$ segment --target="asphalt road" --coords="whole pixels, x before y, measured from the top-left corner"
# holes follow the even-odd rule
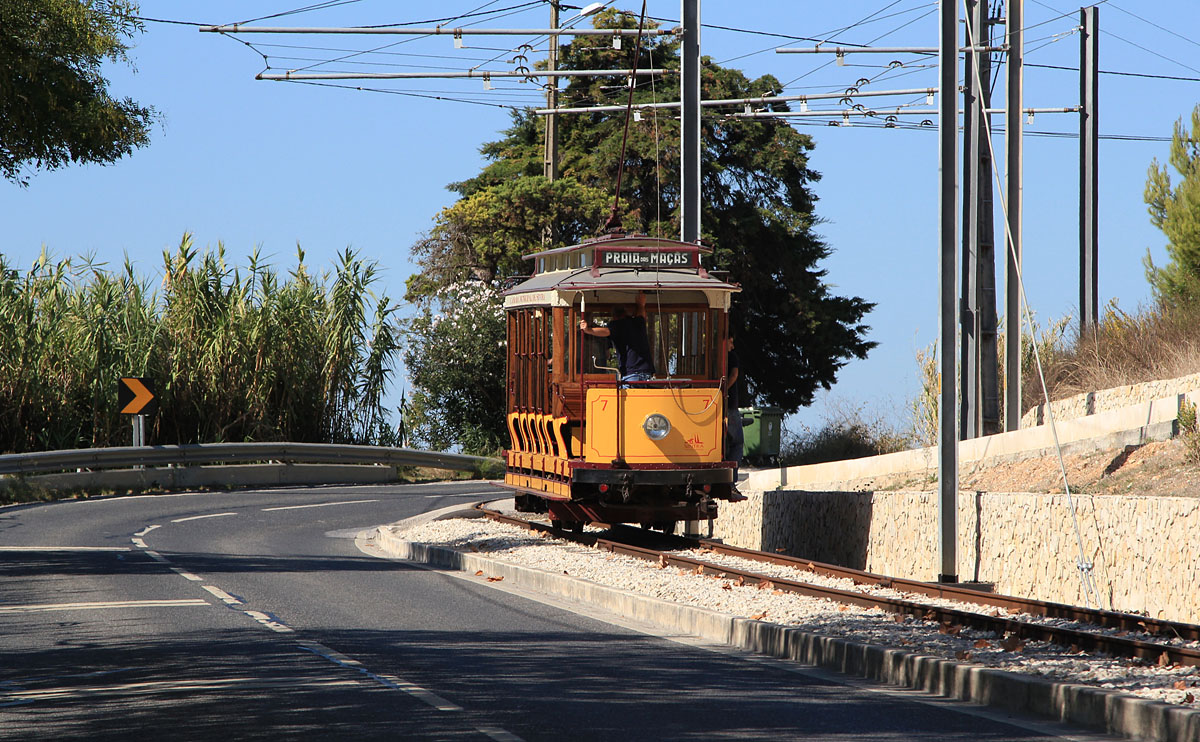
[[[359,549],[354,533],[452,504],[475,501],[495,493],[484,483],[339,487],[96,499],[0,509],[0,740],[164,738],[170,740],[316,739],[463,740],[776,740],[1094,740],[1100,737],[1009,719],[962,704],[867,685],[777,661],[753,658],[679,638],[663,637],[616,617],[585,615],[497,586],[374,556]]]

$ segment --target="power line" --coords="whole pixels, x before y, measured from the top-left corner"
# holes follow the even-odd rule
[[[1155,56],[1195,72],[1200,73],[1200,69],[1193,67],[1134,42],[1110,31],[1102,29],[1103,33],[1133,46]]]
[[[1200,82],[1200,77],[1190,77],[1163,75],[1147,73],[1109,70],[1099,70],[1099,74],[1134,77],[1138,78],[1161,79],[1176,81]],[[1078,67],[1055,65],[1025,63],[1025,67],[1030,67],[1068,71],[1079,72]]]
[[[1165,27],[1151,21],[1119,6],[1114,3],[1110,3],[1110,7],[1133,17],[1147,24],[1190,43],[1196,46],[1200,46],[1200,42],[1194,40]]]

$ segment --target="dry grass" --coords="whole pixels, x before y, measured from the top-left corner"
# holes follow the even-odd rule
[[[1200,307],[1143,307],[1133,314],[1122,312],[1115,304],[1110,304],[1094,333],[1080,333],[1077,329],[1069,340],[1062,334],[1051,343],[1053,349],[1042,358],[1050,398],[1056,400],[1087,392],[1156,380],[1174,378],[1200,372]],[[1027,409],[1043,402],[1041,386],[1033,369],[1026,367],[1023,406]]]

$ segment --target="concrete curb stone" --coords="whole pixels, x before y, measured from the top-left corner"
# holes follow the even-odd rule
[[[849,675],[1014,712],[1028,714],[1146,742],[1200,742],[1200,713],[1115,691],[1021,675],[910,652],[873,646],[746,618],[734,617],[699,607],[677,604],[542,570],[510,564],[475,554],[403,540],[385,526],[377,529],[376,542],[380,548],[398,558],[472,573],[480,571],[524,588],[606,609],[613,613],[760,654],[795,661]],[[431,520],[454,516],[448,512],[439,511]],[[446,510],[464,510],[461,505]]]

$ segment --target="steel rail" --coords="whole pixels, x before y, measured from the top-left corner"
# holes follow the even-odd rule
[[[1027,622],[1010,617],[997,616],[829,587],[766,575],[685,557],[672,555],[660,550],[631,544],[624,540],[603,537],[593,534],[575,534],[493,511],[481,506],[480,511],[490,519],[553,534],[557,537],[658,564],[663,567],[674,566],[687,569],[696,573],[729,578],[741,578],[745,583],[869,608],[877,608],[898,615],[908,615],[937,622],[948,629],[965,626],[1025,640],[1041,640],[1076,649],[1181,665],[1200,666],[1200,650],[1121,636],[1114,636],[1082,630]],[[876,576],[895,587],[899,584],[916,584],[951,592],[937,597],[977,603],[984,593]],[[737,556],[756,555],[748,558],[807,569],[810,562],[804,560],[784,561],[786,557],[727,547],[737,552]],[[713,543],[684,539],[688,548],[709,548]],[[662,539],[662,534],[654,534],[655,539]],[[1020,603],[1020,598],[1005,598]],[[1179,625],[1199,629],[1186,624]]]
[[[700,538],[699,546],[717,553],[802,569],[826,576],[849,579],[859,584],[870,585],[926,595],[930,597],[973,603],[1023,612],[1044,617],[1081,622],[1118,630],[1144,632],[1148,634],[1200,642],[1200,625],[1152,618],[1135,614],[1094,609],[1066,604],[992,593],[970,588],[887,576],[791,556],[755,551]],[[689,548],[682,543],[695,544],[690,539],[680,539],[682,548]]]
[[[77,449],[0,455],[0,475],[37,474],[65,471],[114,469],[141,466],[187,466],[200,464],[262,462],[346,464],[382,464],[400,466],[421,466],[457,470],[475,470],[498,461],[490,458],[459,454],[380,446],[282,442],[252,442],[248,443],[218,443]]]

